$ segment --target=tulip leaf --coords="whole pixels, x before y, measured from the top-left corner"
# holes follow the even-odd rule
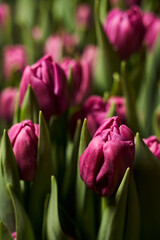
[[[0,240],[13,240],[13,238],[10,233],[9,231],[4,224],[0,221]]]
[[[139,109],[141,112],[141,116],[143,113],[143,118],[144,120],[141,127],[143,131],[143,135],[146,137],[152,134],[152,118],[149,116],[152,116],[155,108],[156,106],[156,100],[158,93],[158,84],[160,77],[160,45],[159,36],[158,36],[154,47],[151,52],[147,54],[146,58],[146,62],[144,74],[143,79],[143,83],[141,91],[141,95],[138,103]]]
[[[32,227],[29,219],[24,209],[18,199],[9,185],[8,183],[7,188],[8,186],[8,191],[12,200],[12,203],[14,207],[16,222],[16,226],[17,240],[33,240],[35,239],[33,233]]]
[[[107,205],[105,210],[102,216],[102,219],[98,235],[98,240],[123,240],[124,229],[125,225],[125,219],[127,200],[128,191],[129,179],[129,169],[127,169],[125,174],[115,195],[108,198],[107,201]]]
[[[50,197],[49,194],[47,194],[44,205],[44,212],[43,217],[44,215],[43,219],[42,234],[42,240],[45,240],[46,238],[46,231],[47,217],[48,206],[49,198]]]
[[[69,161],[66,167],[63,183],[64,183],[63,188],[63,192],[62,199],[65,199],[66,202],[66,198],[69,197],[73,199],[75,195],[75,185],[77,173],[77,169],[78,153],[79,146],[80,140],[81,126],[81,122],[79,119],[77,122],[77,125],[74,137],[71,152],[72,150],[71,155]],[[71,200],[72,199],[68,200],[71,201]]]
[[[134,95],[132,89],[131,84],[129,84],[126,73],[126,63],[124,62],[122,62],[121,67],[121,80],[123,93],[126,99],[126,103],[127,117],[127,122],[128,124],[134,132],[137,132],[139,128],[138,123],[136,108],[136,104],[135,106],[136,100],[135,102]]]
[[[139,199],[141,218],[141,240],[158,239],[160,238],[160,230],[159,226],[160,220],[160,192],[157,187],[158,186],[160,185],[160,163],[158,159],[154,156],[147,146],[142,140],[140,137],[139,133],[137,133],[136,138],[136,151],[135,158],[134,173],[137,190]]]
[[[28,119],[32,120],[34,123],[38,123],[38,117],[40,108],[37,100],[33,90],[32,89],[31,85],[28,85],[28,87],[24,98],[20,112],[20,121],[22,121]]]
[[[40,112],[39,119],[39,138],[38,145],[37,164],[37,168],[36,172],[31,191],[30,202],[29,214],[36,233],[37,237],[41,235],[41,233],[38,229],[42,229],[42,223],[44,208],[44,204],[46,196],[50,191],[50,178],[54,171],[53,170],[53,164],[51,146],[50,138],[48,128],[42,112]]]
[[[80,177],[79,170],[79,160],[77,163],[77,169],[76,190],[76,213],[77,221],[80,227],[80,232],[82,240],[83,239],[92,239],[94,240],[96,236],[96,221],[97,217],[96,212],[98,215],[99,211],[99,197],[92,192],[91,190],[87,189]],[[88,144],[91,139],[88,129],[87,124],[87,120],[85,119],[82,127],[80,140],[79,151],[79,158],[86,148]]]
[[[1,168],[0,166],[0,219],[5,225],[9,230],[10,232],[14,232],[15,228],[15,216],[13,207],[12,203],[11,198],[8,192],[6,183],[3,175],[3,171],[2,164],[0,164]]]
[[[127,206],[127,211],[126,209],[127,214],[126,215],[126,219],[124,235],[124,240],[140,240],[140,209],[138,195],[137,191],[133,174],[130,177],[128,189]]]
[[[20,196],[20,187],[18,170],[16,161],[10,141],[6,130],[4,130],[1,142],[1,163],[3,167],[3,173],[5,181],[5,182],[10,184],[17,195],[18,196]]]
[[[26,26],[30,26],[30,28],[33,24],[35,9],[35,5],[34,1],[30,0],[17,0],[16,3],[16,15],[15,13],[17,24],[18,22],[18,25]],[[25,29],[24,30],[25,32]]]
[[[47,239],[50,240],[63,240],[67,239],[64,234],[62,230],[61,225],[59,220],[58,205],[58,195],[57,184],[55,179],[52,175],[51,180],[51,195],[49,201],[48,207],[47,222]]]
[[[95,0],[95,18],[96,34],[98,42],[99,48],[99,54],[98,58],[97,65],[95,80],[95,87],[96,91],[102,95],[104,91],[110,91],[112,87],[113,81],[113,73],[118,72],[119,72],[120,68],[120,60],[118,56],[115,52],[106,35],[100,22],[99,15],[99,0]]]
[[[86,188],[83,182],[80,177],[79,170],[79,160],[77,163],[77,173],[76,188],[76,192],[77,198],[76,196],[77,205],[77,209],[79,212],[80,215],[81,213],[81,209],[82,211],[85,199],[85,196]],[[87,146],[89,142],[89,131],[87,125],[87,121],[85,118],[84,120],[81,132],[79,148],[79,153],[78,160],[80,156],[83,153]]]

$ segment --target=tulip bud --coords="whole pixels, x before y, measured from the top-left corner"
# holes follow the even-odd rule
[[[156,136],[151,136],[146,139],[143,139],[143,140],[153,154],[160,160],[160,142]]]
[[[146,32],[144,40],[149,50],[151,50],[152,49],[157,38],[158,34],[160,30],[160,20],[155,14],[151,13],[144,13],[143,16],[143,22],[146,29]]]
[[[2,4],[0,4],[0,28],[5,28],[7,22],[10,16],[10,10],[9,5],[8,5],[4,3]]]
[[[112,96],[112,97],[108,99],[106,107],[106,111],[108,112],[109,111],[112,104],[114,103],[115,105],[115,113],[118,117],[119,116],[120,119],[123,124],[126,124],[126,114],[125,101],[124,97],[116,96]]]
[[[71,67],[72,69],[72,73],[71,100],[71,105],[74,106],[79,104],[89,95],[91,88],[91,79],[89,66],[87,62],[83,60],[79,62],[73,59],[67,58],[61,63],[62,70],[63,69],[65,72],[67,77],[69,77],[70,69]]]
[[[10,123],[12,121],[14,113],[15,107],[16,99],[18,95],[18,90],[17,88],[13,88],[9,87],[5,89],[1,92],[0,97],[0,118],[4,120],[8,123]]]
[[[111,10],[107,16],[104,26],[104,30],[106,33],[111,43],[122,59],[126,59],[141,48],[143,39],[145,34],[145,28],[142,21],[142,15],[140,10],[137,6],[133,6],[132,8],[126,11],[122,11],[118,8]]]
[[[7,79],[11,78],[13,73],[18,71],[18,72],[22,73],[26,65],[27,61],[27,56],[26,51],[24,47],[25,46],[20,45],[16,45],[10,46],[9,45],[5,47],[3,53],[3,72],[6,79]]]
[[[54,36],[50,36],[46,41],[44,49],[45,54],[50,54],[52,56],[53,60],[58,62],[59,61],[61,60],[63,52],[63,41],[61,37],[57,35],[52,35]]]
[[[82,60],[85,60],[89,65],[92,76],[93,75],[97,60],[98,54],[98,47],[97,47],[93,45],[88,45],[84,50],[83,54],[82,55]]]
[[[133,169],[134,155],[135,153],[134,136],[133,132],[125,125],[122,125],[119,117],[113,117],[109,118],[99,127],[88,146],[80,157],[79,161],[79,165],[80,175],[86,186],[95,192],[103,196],[109,196],[113,194],[119,185],[122,179],[127,168]]]
[[[35,41],[38,41],[42,40],[43,33],[42,29],[38,26],[34,26],[32,29],[32,36]]]
[[[24,121],[16,124],[11,127],[8,133],[13,149],[19,170],[20,178],[26,181],[31,181],[34,179],[37,163],[36,164],[37,152],[38,145],[39,129],[39,125],[37,124],[33,124],[31,120],[26,120]]]
[[[14,239],[15,240],[17,239],[17,234],[18,233],[14,232],[11,234]]]
[[[62,113],[66,110],[68,102],[67,89],[67,80],[64,72],[59,65],[52,61],[52,60],[51,56],[45,56],[38,61],[38,62],[31,66],[27,66],[24,71],[23,74],[20,86],[20,106],[22,106],[22,104],[28,85],[29,84],[30,84],[34,92],[39,103],[41,109],[47,121],[49,121],[50,117],[53,115],[58,115]]]
[[[76,14],[76,20],[77,26],[84,28],[86,28],[90,27],[92,22],[92,18],[91,7],[87,4],[80,4],[77,9]]]
[[[93,136],[100,125],[105,121],[107,114],[106,109],[106,105],[102,98],[98,96],[94,95],[92,96],[91,96],[87,99],[82,107],[79,111],[74,114],[71,120],[71,133],[73,137],[75,130],[77,122],[78,118],[79,119],[83,122],[84,118],[88,119],[87,120],[87,125],[91,136]]]

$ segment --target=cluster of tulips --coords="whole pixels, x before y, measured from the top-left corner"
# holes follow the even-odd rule
[[[145,0],[104,0],[87,1],[57,0],[35,1],[29,0],[17,0],[12,3],[6,1],[0,4],[0,114],[0,240],[114,240],[156,240],[160,238],[160,192],[158,188],[160,181],[160,33],[160,4],[158,0],[153,1]]]

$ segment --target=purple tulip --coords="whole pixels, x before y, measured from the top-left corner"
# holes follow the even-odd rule
[[[160,30],[160,18],[154,14],[152,13],[144,13],[143,16],[143,22],[146,29],[146,32],[144,40],[149,50],[153,50],[152,49],[157,38],[158,34]]]
[[[123,177],[125,172],[128,167],[132,170],[133,166],[135,150],[134,139],[134,134],[126,125],[122,125],[119,117],[113,117],[107,119],[98,129],[95,134],[88,146],[80,157],[79,164],[80,175],[86,186],[95,192],[103,196],[109,196],[113,194],[119,185]]]
[[[31,120],[26,120],[24,121],[16,124],[11,127],[8,133],[13,149],[19,170],[20,178],[26,181],[31,181],[34,179],[37,163],[36,163],[38,143],[39,131],[39,125],[37,124],[33,124]]]
[[[58,62],[59,61],[61,60],[63,52],[63,41],[62,37],[61,37],[58,35],[52,35],[54,36],[50,36],[46,41],[44,50],[45,54],[50,54],[52,56],[53,60]]]
[[[47,55],[40,59],[38,62],[31,66],[27,66],[24,71],[23,74],[20,86],[20,106],[22,106],[23,100],[29,83],[31,85],[32,89],[33,89],[38,101],[41,109],[47,121],[49,121],[50,117],[53,115],[58,115],[62,113],[66,110],[68,102],[67,87],[67,80],[64,72],[59,65],[52,61],[52,57]]]
[[[76,20],[77,26],[84,28],[87,28],[91,26],[92,22],[92,14],[90,5],[86,4],[80,4],[77,9],[76,12]]]
[[[109,98],[107,102],[106,109],[107,113],[109,111],[112,104],[115,104],[115,112],[117,116],[119,116],[120,119],[123,124],[126,124],[126,112],[125,101],[124,97],[117,96],[113,96]]]
[[[5,47],[3,53],[3,72],[6,79],[7,79],[11,78],[13,73],[18,71],[18,72],[22,73],[26,65],[27,61],[27,54],[24,46],[22,45],[9,45]]]
[[[85,102],[81,109],[73,115],[70,126],[71,130],[71,135],[73,136],[74,134],[77,122],[78,118],[79,119],[83,122],[84,118],[88,119],[87,120],[87,125],[91,136],[93,136],[100,125],[105,121],[107,114],[106,109],[106,105],[102,98],[100,96],[92,95],[94,96],[90,96]]]
[[[84,50],[83,54],[82,55],[82,60],[85,60],[89,65],[92,76],[94,74],[94,70],[97,62],[98,54],[98,47],[94,45],[88,45]]]
[[[10,8],[8,4],[3,3],[1,4],[0,5],[0,28],[3,28],[1,29],[5,28],[8,21],[10,17]]]
[[[18,233],[15,232],[11,233],[11,234],[14,239],[15,240],[17,239],[17,234]]]
[[[107,16],[104,26],[104,30],[106,33],[111,43],[122,59],[126,59],[141,48],[143,40],[145,33],[145,28],[143,24],[142,18],[142,14],[140,10],[137,6],[133,6],[132,8],[126,11],[122,11],[118,8],[111,10]]]
[[[17,88],[9,87],[5,89],[1,92],[0,97],[0,118],[4,120],[8,123],[10,123],[12,121],[14,113],[15,107],[16,99],[18,96],[18,90]]]
[[[160,160],[160,142],[156,136],[151,136],[146,139],[143,139],[143,140],[153,154]]]
[[[72,69],[72,77],[71,96],[71,105],[74,106],[79,104],[84,101],[84,100],[89,94],[91,90],[91,79],[89,66],[87,62],[83,60],[81,61],[77,61],[73,59],[67,58],[61,63],[61,66],[65,72],[67,77],[69,77],[70,69],[71,67]]]
[[[64,53],[69,54],[73,51],[75,47],[78,43],[79,41],[77,37],[77,36],[69,34],[66,32],[62,32],[48,37],[45,43],[44,49],[44,53],[47,54],[51,55],[54,61],[58,62],[61,60]]]

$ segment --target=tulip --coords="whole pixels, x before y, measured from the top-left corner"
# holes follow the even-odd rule
[[[115,192],[119,185],[122,179],[127,168],[133,169],[134,157],[135,152],[134,137],[133,133],[126,125],[122,125],[119,117],[113,117],[105,120],[105,121],[98,129],[90,142],[88,146],[80,157],[79,161],[79,165],[80,175],[86,186],[95,192],[103,196],[111,196]]]
[[[17,239],[17,234],[18,233],[14,232],[11,234],[14,239],[15,240]]]
[[[106,111],[108,112],[109,111],[112,104],[115,104],[115,113],[118,117],[119,116],[120,119],[123,124],[126,124],[126,114],[125,101],[124,97],[116,96],[112,96],[112,97],[108,99],[106,107]]]
[[[26,65],[27,61],[27,54],[24,46],[20,45],[9,45],[5,47],[3,53],[3,72],[6,79],[7,79],[11,78],[13,73],[18,71],[18,72],[22,73]]]
[[[50,36],[46,41],[44,49],[45,54],[50,54],[52,56],[53,60],[58,62],[59,61],[61,60],[63,52],[63,40],[60,36],[56,35],[52,35],[54,36]]]
[[[88,45],[84,50],[83,54],[82,55],[82,60],[85,60],[89,65],[91,73],[93,76],[95,66],[96,66],[98,54],[98,50],[97,46],[93,45]]]
[[[43,36],[43,32],[41,28],[38,26],[34,26],[32,29],[32,36],[35,41],[41,41]]]
[[[26,181],[31,181],[34,179],[37,163],[36,159],[37,157],[38,140],[39,134],[39,125],[37,124],[33,124],[31,120],[26,120],[12,126],[10,129],[8,133],[13,149],[17,163],[17,164],[19,171],[20,178]]]
[[[145,139],[143,139],[143,140],[153,154],[160,160],[160,142],[156,136],[151,136]]]
[[[10,15],[10,9],[8,4],[3,3],[1,4],[0,5],[0,28],[5,28],[6,25],[9,19]]]
[[[142,14],[140,10],[137,6],[133,6],[132,8],[126,11],[122,11],[118,8],[111,10],[107,16],[104,26],[104,30],[109,39],[109,40],[116,50],[121,58],[122,59],[126,59],[141,48],[143,40],[145,33],[145,28],[143,24],[142,18]]]
[[[144,40],[149,50],[153,50],[152,49],[157,38],[158,34],[160,30],[160,18],[158,18],[155,14],[151,13],[144,13],[143,16],[143,22],[146,29],[146,32]]]
[[[64,53],[68,53],[67,54],[72,52],[77,44],[78,44],[78,40],[76,36],[74,35],[69,34],[66,32],[61,32],[63,33],[56,34],[48,37],[45,43],[44,49],[44,53],[47,54],[51,55],[54,61],[58,62],[61,60]]]
[[[20,106],[22,106],[23,101],[28,85],[29,84],[30,84],[34,92],[39,103],[41,109],[47,121],[49,121],[50,117],[53,115],[57,115],[61,114],[66,110],[68,101],[67,90],[67,80],[64,72],[59,65],[52,61],[52,60],[51,56],[46,55],[38,61],[38,62],[31,66],[27,66],[24,71],[23,74],[20,86]]]
[[[76,20],[77,26],[84,28],[87,28],[91,26],[92,22],[92,16],[91,7],[87,4],[80,4],[77,9],[76,12]]]
[[[66,58],[61,64],[61,66],[65,72],[68,79],[70,72],[70,68],[72,68],[72,73],[71,100],[71,105],[74,106],[79,104],[83,102],[84,100],[89,94],[91,90],[91,79],[89,66],[87,62],[83,60],[78,62],[79,61],[73,60],[75,59]]]
[[[81,109],[72,116],[71,122],[70,127],[71,125],[71,135],[73,136],[75,131],[77,120],[80,119],[83,123],[84,118],[88,119],[87,120],[87,125],[91,136],[93,136],[100,125],[105,121],[107,114],[106,109],[106,105],[102,98],[100,96],[92,95],[94,96],[90,96],[85,102]]]
[[[4,120],[8,123],[10,123],[13,119],[14,112],[15,108],[16,99],[18,95],[18,90],[17,88],[9,87],[5,89],[1,92],[0,97],[0,118]]]

